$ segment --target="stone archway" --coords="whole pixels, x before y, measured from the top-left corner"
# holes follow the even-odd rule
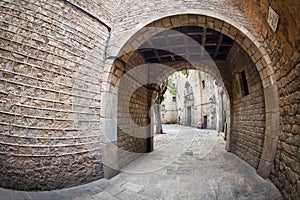
[[[264,141],[263,148],[258,167],[257,173],[266,178],[268,177],[272,169],[276,148],[279,126],[279,110],[277,89],[274,76],[274,71],[271,65],[271,61],[263,44],[261,44],[256,36],[249,29],[229,19],[212,13],[190,12],[187,11],[183,13],[170,14],[150,19],[141,23],[128,33],[121,36],[124,38],[117,47],[113,45],[113,49],[108,49],[109,53],[106,60],[106,73],[103,78],[103,80],[107,81],[107,85],[104,89],[104,93],[102,102],[116,102],[116,95],[115,90],[117,90],[115,86],[118,80],[123,74],[119,63],[115,63],[115,59],[123,56],[122,62],[128,62],[133,54],[132,52],[145,42],[148,38],[156,34],[155,30],[149,33],[143,28],[148,27],[161,27],[167,29],[187,25],[191,25],[211,28],[228,36],[239,44],[245,51],[251,59],[255,66],[262,81],[265,109]],[[110,124],[109,120],[116,116],[116,113],[105,109],[103,110],[104,124]],[[109,163],[109,164],[116,163],[116,169],[118,168],[117,163],[114,159],[108,156],[111,152],[107,154],[106,149],[103,153],[104,164]],[[106,135],[111,135],[111,129],[105,128],[104,133]],[[105,149],[109,146],[111,141],[109,141],[104,148]],[[113,127],[114,133],[116,136],[116,127]],[[104,172],[108,178],[109,177],[108,173]]]

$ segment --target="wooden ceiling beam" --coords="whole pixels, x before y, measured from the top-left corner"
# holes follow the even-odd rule
[[[223,38],[223,34],[219,34],[219,37],[218,38],[216,50],[213,57],[215,60],[219,52],[220,47],[222,43]]]
[[[184,38],[185,50],[185,57],[186,55],[185,59],[188,60],[189,60],[189,45],[188,40],[189,38],[186,34]],[[183,27],[184,31],[187,33],[188,32],[187,27]]]
[[[203,30],[202,43],[201,43],[203,50],[202,48],[200,59],[202,59],[204,54],[206,41],[207,28],[204,27]]]
[[[154,49],[155,55],[155,56],[159,62],[160,64],[161,62],[161,58],[158,54],[158,50],[156,49]]]
[[[168,47],[169,49],[170,47],[170,51],[173,52],[174,50],[174,46],[171,45],[171,42],[168,34],[165,33],[164,35],[166,43]],[[171,60],[174,61],[175,61],[175,57],[171,54],[170,53]]]
[[[205,28],[199,30],[192,27],[183,27],[178,31],[182,31],[182,33],[171,32],[167,31],[163,32],[147,41],[144,46],[149,47],[144,49],[139,50],[144,56],[146,60],[151,60],[165,63],[170,61],[171,62],[179,61],[179,56],[183,57],[187,60],[191,58],[199,60],[207,59],[208,54],[214,59],[220,58],[223,59],[229,51],[224,51],[229,49],[233,45],[228,43],[226,36],[218,32]],[[196,38],[197,42],[189,44],[191,37]],[[195,48],[199,48],[199,44],[202,45],[202,49],[200,51]],[[154,48],[154,44],[156,44],[157,48]],[[177,52],[177,56],[174,52]]]

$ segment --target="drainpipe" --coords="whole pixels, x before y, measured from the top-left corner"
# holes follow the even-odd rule
[[[86,15],[91,18],[95,20],[107,28],[108,32],[112,31],[111,30],[111,27],[102,21],[102,20],[95,16],[90,13],[84,9],[77,5],[76,4],[72,3],[68,0],[61,0],[64,2],[68,5],[69,5],[77,10],[78,10]]]
[[[104,61],[107,57],[107,51],[109,42],[111,35],[111,30],[112,30],[110,26],[94,15],[88,12],[88,11],[81,7],[73,3],[68,0],[62,0],[64,3],[70,6],[76,10],[77,10],[89,17],[96,21],[105,27],[106,27],[107,31],[108,31],[108,35],[107,39],[105,43],[104,56]]]

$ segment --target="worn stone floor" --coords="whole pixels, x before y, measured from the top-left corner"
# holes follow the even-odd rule
[[[228,199],[245,200],[263,200],[268,199],[272,200],[283,199],[280,193],[276,188],[269,180],[265,180],[257,175],[254,169],[236,156],[224,150],[225,144],[223,139],[216,131],[195,129],[193,128],[175,125],[165,125],[164,130],[167,134],[159,135],[155,135],[154,151],[148,154],[141,155],[138,159],[122,169],[120,174],[109,180],[103,179],[87,184],[75,187],[58,190],[42,192],[28,192],[0,189],[0,200],[34,199],[54,199],[69,199],[86,200],[91,199],[100,200],[105,199],[109,200],[118,199],[126,200],[141,199],[195,199],[224,200]]]

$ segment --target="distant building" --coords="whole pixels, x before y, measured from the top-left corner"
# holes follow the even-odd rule
[[[223,131],[226,113],[226,96],[223,90],[220,86],[216,85],[216,81],[209,75],[203,72],[192,70],[187,70],[185,74],[181,72],[174,73],[171,77],[173,87],[176,87],[176,96],[167,91],[165,100],[161,110],[162,122],[167,124],[172,123],[179,123],[183,125],[201,128],[214,129],[221,131]]]

